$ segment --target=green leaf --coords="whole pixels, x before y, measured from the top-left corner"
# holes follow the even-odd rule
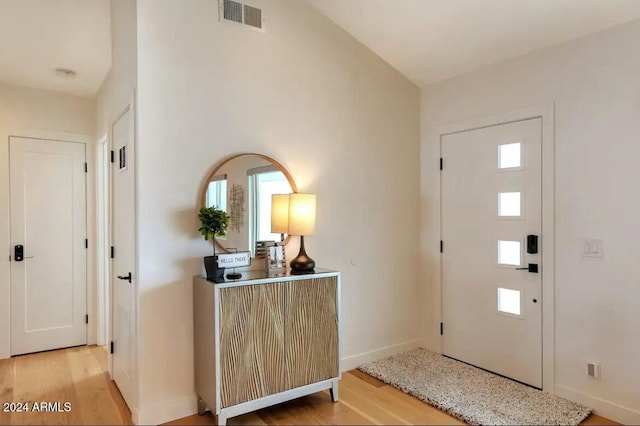
[[[201,225],[199,231],[205,240],[213,239],[216,236],[221,237],[226,235],[230,220],[230,219],[226,212],[213,206],[211,207],[204,207],[199,210],[198,218],[199,218]]]

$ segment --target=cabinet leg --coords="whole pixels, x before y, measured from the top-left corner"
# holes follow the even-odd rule
[[[338,380],[334,380],[332,384],[332,386],[330,390],[331,398],[333,402],[337,402],[339,399],[339,397]]]
[[[204,415],[207,410],[207,408],[206,404],[202,398],[198,396],[197,401],[197,409],[198,415]]]
[[[227,420],[227,418],[223,415],[219,414],[218,416],[217,414],[217,425],[220,426],[226,426]]]

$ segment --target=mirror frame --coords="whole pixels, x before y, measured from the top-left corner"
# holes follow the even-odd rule
[[[220,169],[229,162],[237,158],[247,156],[257,156],[269,162],[283,173],[291,187],[292,193],[297,193],[298,191],[296,184],[292,176],[284,166],[276,160],[266,155],[257,153],[241,153],[232,155],[215,164],[211,171],[208,173],[201,186],[199,199],[200,201],[200,207],[206,207],[206,197],[209,183],[213,177],[217,175]],[[216,246],[224,252],[228,254],[228,250],[219,243],[217,239],[213,239]],[[286,245],[290,240],[291,236],[289,234],[281,244]]]

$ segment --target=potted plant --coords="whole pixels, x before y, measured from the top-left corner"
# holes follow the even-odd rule
[[[198,217],[201,225],[199,231],[206,241],[211,240],[213,245],[213,256],[208,256],[204,257],[204,262],[208,280],[222,280],[224,273],[224,268],[218,268],[215,247],[215,236],[221,237],[225,236],[230,222],[229,217],[225,211],[213,206],[211,207],[204,207],[199,210]]]

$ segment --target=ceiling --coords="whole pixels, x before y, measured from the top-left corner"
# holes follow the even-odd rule
[[[464,73],[480,67],[596,32],[640,17],[640,0],[306,0],[313,6],[402,73],[420,87]]]
[[[111,66],[110,4],[108,0],[0,0],[0,81],[11,84],[64,92],[87,97],[94,97]],[[71,69],[77,73],[75,79],[64,79],[56,76],[55,68]]]
[[[640,18],[640,0],[306,0],[313,6],[421,87],[474,69]],[[111,66],[110,15],[109,0],[0,0],[0,80],[7,83],[69,93],[82,96],[94,97]],[[68,80],[56,76],[55,68],[67,68],[77,72],[76,79]]]

